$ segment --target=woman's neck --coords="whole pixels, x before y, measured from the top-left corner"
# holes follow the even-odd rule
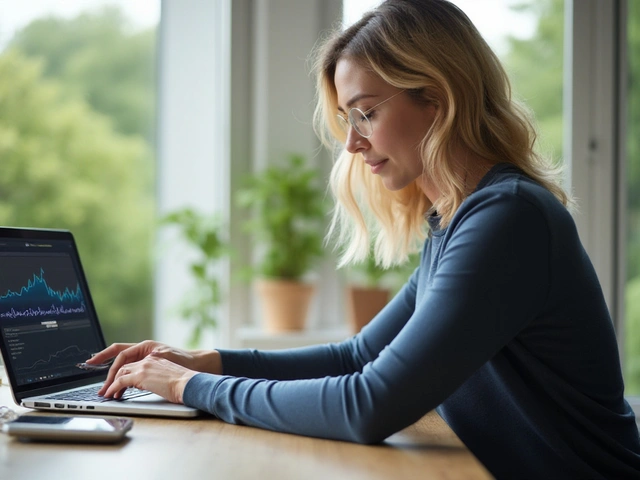
[[[494,163],[476,155],[469,153],[464,154],[456,155],[459,160],[454,162],[454,174],[463,181],[464,195],[465,197],[469,195],[474,191],[481,180],[494,165]],[[423,174],[417,181],[420,188],[427,197],[431,204],[435,204],[442,196],[442,192],[440,188],[427,174]]]

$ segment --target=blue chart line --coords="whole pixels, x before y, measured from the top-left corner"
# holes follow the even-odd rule
[[[8,318],[52,316],[85,312],[86,308],[83,295],[78,283],[73,291],[66,287],[64,291],[54,290],[48,286],[44,277],[44,269],[40,269],[40,276],[35,274],[18,292],[8,290],[5,295],[0,295],[0,318]]]
[[[74,361],[83,361],[90,356],[90,353],[85,350],[81,350],[77,345],[71,345],[48,356],[48,359],[40,359],[33,363],[31,366],[27,367],[18,368],[18,370],[34,370],[37,368],[47,367],[54,360],[74,359]]]

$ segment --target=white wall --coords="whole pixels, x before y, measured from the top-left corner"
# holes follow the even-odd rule
[[[196,0],[163,0],[159,48],[157,205],[159,216],[186,206],[194,207],[204,213],[228,211],[229,183],[229,52],[229,32],[230,0],[207,2]],[[189,328],[175,310],[192,284],[185,265],[191,254],[182,242],[176,240],[175,230],[161,232],[158,241],[156,275],[154,335],[156,339],[176,345],[184,345],[188,337]],[[224,305],[219,315],[227,317]],[[215,343],[210,336],[206,343]]]

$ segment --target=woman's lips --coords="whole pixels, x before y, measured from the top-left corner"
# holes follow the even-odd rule
[[[370,165],[372,174],[376,174],[380,172],[384,167],[386,165],[387,159],[379,161],[378,160],[374,161],[370,160],[365,161],[366,164]]]

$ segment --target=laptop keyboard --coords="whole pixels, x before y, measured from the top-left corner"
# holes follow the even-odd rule
[[[47,399],[56,400],[79,401],[83,401],[96,402],[100,403],[109,401],[120,400],[126,400],[151,394],[152,392],[135,388],[128,388],[123,394],[121,398],[117,399],[100,396],[97,393],[102,386],[98,385],[85,388],[86,389],[77,390],[70,392],[64,392],[44,397]]]

